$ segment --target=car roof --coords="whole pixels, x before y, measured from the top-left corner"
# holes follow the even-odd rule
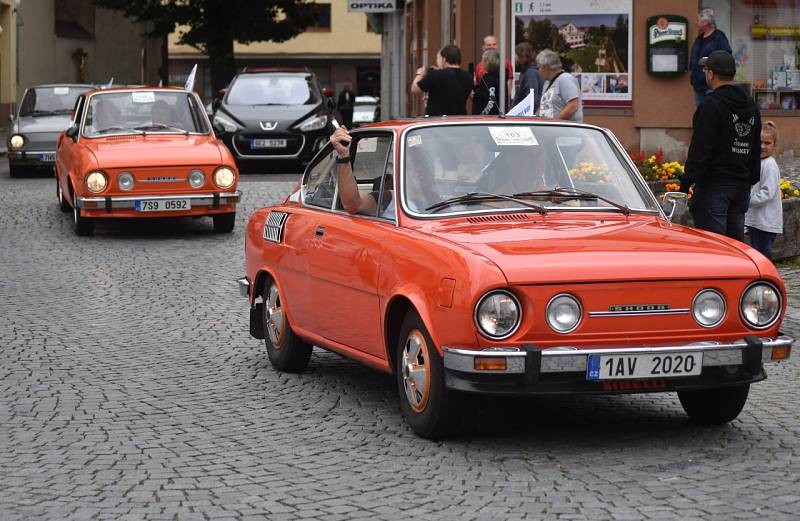
[[[190,92],[181,87],[172,87],[168,86],[164,87],[143,87],[145,86],[127,87],[121,86],[119,87],[112,87],[104,89],[96,90],[88,94],[90,96],[94,96],[106,93],[123,92],[148,91],[175,92],[183,92],[187,93]]]
[[[312,72],[306,67],[297,66],[299,67],[285,66],[287,67],[244,67],[240,72],[240,74],[250,74],[273,73],[298,73],[309,74]]]
[[[91,84],[69,83],[49,83],[47,84],[33,85],[26,88],[29,89],[44,88],[63,87],[78,88],[95,89],[98,87]]]

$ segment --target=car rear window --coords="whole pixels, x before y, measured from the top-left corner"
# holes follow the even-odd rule
[[[311,76],[307,75],[288,75],[263,74],[259,75],[242,75],[237,78],[228,90],[226,102],[231,105],[313,105],[319,103],[320,98]]]

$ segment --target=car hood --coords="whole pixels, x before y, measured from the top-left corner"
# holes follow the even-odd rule
[[[63,115],[37,116],[28,116],[20,117],[15,121],[16,127],[16,132],[23,133],[59,133],[68,128],[71,122],[71,116],[67,114]]]
[[[636,217],[610,216],[606,218],[552,217],[548,215],[518,222],[478,223],[464,221],[425,227],[426,232],[461,245],[491,260],[501,269],[511,284],[681,279],[757,277],[760,270],[743,249],[747,246],[723,237],[694,229],[668,223],[654,217]]]
[[[153,166],[215,165],[222,163],[223,158],[217,143],[210,141],[207,136],[161,135],[150,135],[146,136],[118,136],[96,139],[84,139],[83,141],[96,158],[99,168],[123,168]]]
[[[252,127],[259,128],[259,122],[279,123],[277,129],[285,129],[320,109],[318,105],[229,105],[225,104],[219,109],[224,113],[232,117],[245,127]]]

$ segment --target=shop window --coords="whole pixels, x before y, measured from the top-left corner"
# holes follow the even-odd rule
[[[319,12],[319,16],[316,24],[308,27],[306,30],[310,32],[331,32],[331,3],[317,3]]]
[[[796,39],[800,31],[800,11],[793,0],[731,0],[731,28],[730,41],[737,64],[736,80],[750,90],[761,110],[772,110],[791,111],[800,116],[800,40]]]
[[[54,0],[55,8],[55,33],[57,37],[91,39],[95,37],[95,8],[90,0]]]

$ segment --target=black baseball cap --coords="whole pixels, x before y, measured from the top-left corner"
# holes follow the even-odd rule
[[[722,50],[718,50],[711,53],[709,56],[701,58],[698,62],[700,66],[704,67],[712,71],[719,76],[732,77],[736,74],[736,65],[733,56],[727,52]]]

